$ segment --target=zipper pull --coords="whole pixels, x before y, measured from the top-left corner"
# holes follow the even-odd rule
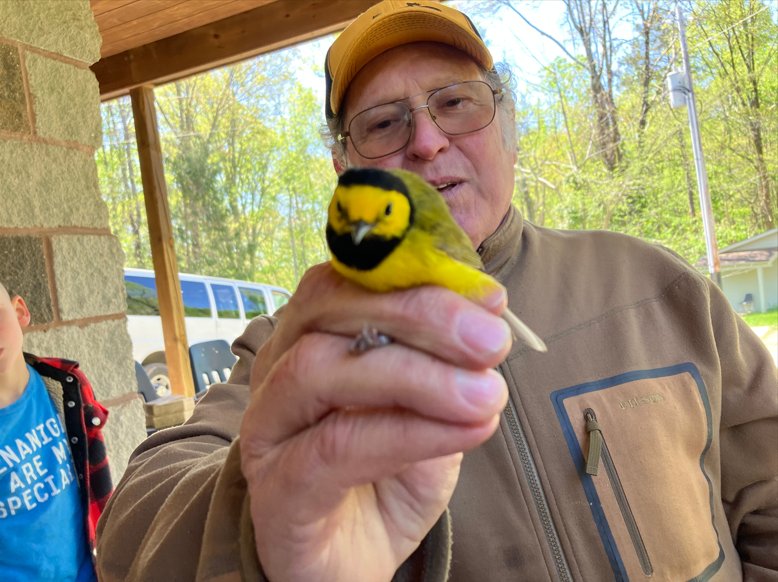
[[[584,417],[586,421],[586,429],[589,436],[589,444],[587,456],[586,473],[597,477],[603,439],[600,426],[597,422],[594,413],[591,409],[587,409],[584,413]]]

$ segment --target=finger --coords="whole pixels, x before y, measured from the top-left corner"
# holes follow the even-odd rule
[[[484,423],[465,426],[448,424],[420,417],[405,411],[350,410],[333,413],[322,422],[295,437],[265,460],[247,459],[244,463],[244,472],[249,482],[263,482],[267,486],[263,494],[274,499],[276,511],[289,513],[298,524],[311,523],[328,515],[342,502],[347,492],[352,488],[386,479],[408,470],[414,463],[451,455],[472,449],[489,438],[499,424],[499,416],[495,415]],[[262,478],[268,473],[268,463],[278,472],[272,480]],[[241,448],[246,444],[241,437]]]
[[[410,464],[470,450],[489,438],[499,424],[499,415],[494,415],[481,423],[469,425],[454,425],[423,418],[406,411],[349,410],[335,413],[311,430],[307,436],[312,446],[312,474],[319,474],[322,480],[333,480],[344,490],[366,483],[371,483],[395,475]]]
[[[398,343],[424,351],[438,358],[467,368],[478,369],[494,367],[508,354],[511,342],[511,333],[507,323],[494,314],[453,292],[440,287],[423,287],[386,294],[378,294],[367,291],[347,281],[328,265],[309,270],[297,290],[274,336],[268,357],[258,359],[253,372],[258,379],[265,376],[274,362],[304,334],[313,331],[331,333],[352,337],[360,333],[366,324],[391,337]],[[504,299],[496,303],[504,305]]]
[[[391,409],[402,408],[424,417],[460,424],[481,423],[501,411],[507,400],[507,388],[502,377],[493,370],[471,371],[458,368],[415,350],[395,344],[373,350],[356,358],[348,353],[349,339],[326,334],[308,334],[283,356],[270,373],[261,389],[255,393],[244,418],[251,425],[247,430],[258,455],[318,422],[332,411],[354,407]]]
[[[420,532],[428,532],[446,508],[457,484],[463,453],[416,462],[391,478],[378,481],[374,483],[376,494],[381,501],[380,506],[384,524],[392,537],[420,542],[422,538],[413,537]]]

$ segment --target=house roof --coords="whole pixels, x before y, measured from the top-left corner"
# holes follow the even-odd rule
[[[91,67],[99,83],[102,101],[127,94],[134,87],[165,83],[341,30],[360,14],[380,0],[89,0],[102,38],[101,59]]]
[[[727,267],[758,266],[759,263],[771,263],[778,255],[778,248],[774,249],[767,249],[727,252],[721,252],[719,255],[720,264],[722,268]],[[707,258],[701,258],[694,267],[703,268],[708,266]]]
[[[774,228],[752,237],[738,242],[728,246],[724,248],[719,251],[720,254],[727,253],[737,250],[737,249],[762,239],[778,233],[778,228]]]

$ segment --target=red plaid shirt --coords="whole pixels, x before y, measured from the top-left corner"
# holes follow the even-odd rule
[[[95,535],[97,522],[113,490],[111,478],[102,430],[108,416],[108,411],[96,401],[90,384],[76,362],[54,358],[41,358],[25,353],[25,361],[41,375],[51,395],[53,383],[61,391],[65,429],[79,481],[79,494],[85,518],[85,529],[93,551],[95,546]],[[58,396],[52,395],[58,401]]]

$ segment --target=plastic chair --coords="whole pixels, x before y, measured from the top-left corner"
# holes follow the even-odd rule
[[[226,382],[237,359],[231,352],[229,344],[224,340],[215,340],[191,345],[189,350],[192,374],[196,391],[196,398],[201,395],[212,383]]]
[[[157,399],[159,397],[146,371],[139,362],[135,361],[135,373],[138,385],[138,393],[143,397],[146,402],[150,402]]]

